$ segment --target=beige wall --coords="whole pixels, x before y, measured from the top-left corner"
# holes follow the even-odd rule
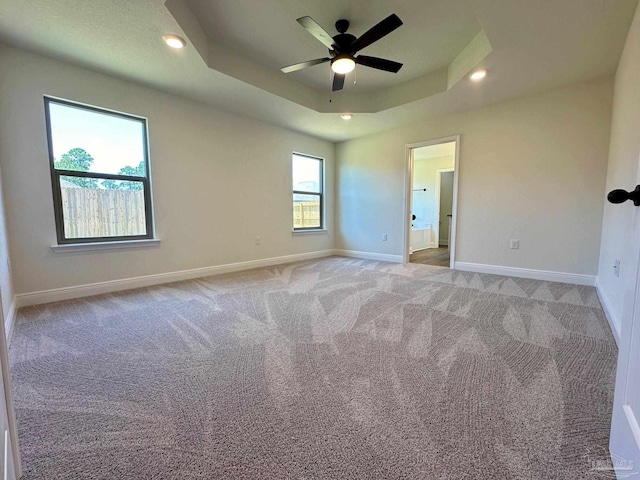
[[[621,188],[632,191],[638,182],[638,168],[640,149],[640,8],[636,13],[623,51],[615,78],[611,138],[606,183],[606,191]],[[632,235],[633,217],[635,208],[630,201],[620,205],[613,205],[604,201],[604,211],[598,285],[615,323],[620,327],[619,323],[622,316],[624,297],[627,290],[635,288],[635,272],[631,267],[635,262],[633,256],[637,256],[638,246],[628,242]],[[613,275],[613,266],[616,259],[621,261],[620,278]]]
[[[167,272],[329,249],[333,247],[334,148],[333,144],[221,111],[98,73],[0,45],[0,161],[3,170],[7,218],[16,293],[22,293]],[[66,254],[54,253],[50,248],[56,241],[43,104],[45,94],[147,117],[149,122],[152,182],[157,237],[162,240],[160,247],[125,250]],[[327,222],[330,234],[292,236],[291,155],[293,150],[326,158]],[[255,245],[255,236],[261,236],[261,245]]]
[[[458,230],[455,261],[592,275],[597,274],[612,98],[612,79],[604,79],[509,101],[489,107],[337,144],[338,161],[336,173],[338,248],[395,255],[403,254],[403,209],[405,182],[405,145],[460,134],[461,138],[459,179]],[[520,250],[509,250],[509,239],[520,239]],[[381,242],[382,233],[388,233],[388,242]]]

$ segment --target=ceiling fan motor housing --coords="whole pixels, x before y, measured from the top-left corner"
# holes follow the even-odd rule
[[[335,47],[334,49],[338,54],[343,53],[347,53],[351,54],[350,48],[352,43],[356,40],[356,36],[346,33],[340,33],[332,37],[335,43]]]

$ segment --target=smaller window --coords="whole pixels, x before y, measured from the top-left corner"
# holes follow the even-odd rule
[[[153,231],[146,119],[78,104],[71,102],[45,97],[45,107],[57,237],[59,244],[149,239],[153,238]]]
[[[324,203],[323,189],[324,169],[324,159],[298,154],[293,154],[292,159],[293,201],[293,226],[294,230],[305,230],[322,229],[324,225],[323,215]]]

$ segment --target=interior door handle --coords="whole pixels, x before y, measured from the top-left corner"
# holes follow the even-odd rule
[[[628,200],[632,200],[635,206],[640,206],[640,185],[637,185],[635,189],[631,193],[621,189],[612,190],[607,196],[607,200],[612,203],[617,204],[623,203]]]

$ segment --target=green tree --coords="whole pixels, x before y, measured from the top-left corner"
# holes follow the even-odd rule
[[[139,191],[143,189],[143,184],[139,182],[108,180],[103,180],[102,183],[103,188],[115,190]],[[118,173],[120,175],[143,177],[146,175],[146,171],[144,161],[141,161],[137,167],[127,166],[120,169]]]
[[[146,175],[145,170],[145,166],[144,161],[141,161],[137,167],[126,166],[119,170],[119,174],[123,175],[136,176],[144,177]]]
[[[83,149],[79,148],[73,148],[61,156],[60,160],[53,162],[56,169],[88,172],[95,159],[90,154]],[[84,188],[98,188],[98,184],[97,179],[80,177],[67,176],[65,179],[69,182]]]

